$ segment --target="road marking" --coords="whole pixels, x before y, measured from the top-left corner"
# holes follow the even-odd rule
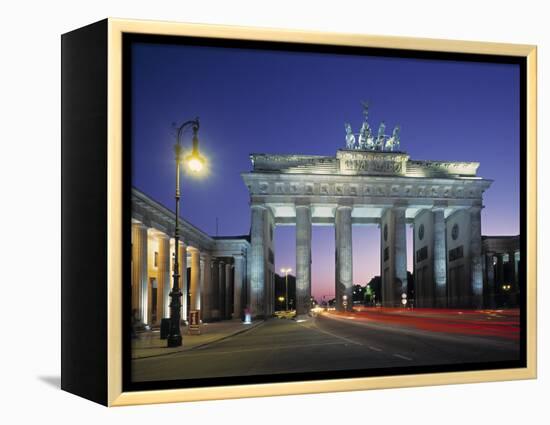
[[[364,345],[360,343],[352,340],[345,337],[340,336],[335,334],[321,329],[316,325],[315,324],[310,328],[313,329],[314,329],[320,332],[331,336],[348,342],[357,345]],[[300,325],[300,326],[304,326],[305,327],[304,325]]]
[[[406,360],[410,361],[414,360],[412,358],[398,354],[393,354],[393,356]]]
[[[381,349],[376,347],[370,346],[368,348],[374,351],[380,352],[384,350]]]

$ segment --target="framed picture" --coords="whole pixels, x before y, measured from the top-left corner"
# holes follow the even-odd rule
[[[536,50],[535,46],[107,19],[62,36],[62,388],[108,406],[536,378]]]

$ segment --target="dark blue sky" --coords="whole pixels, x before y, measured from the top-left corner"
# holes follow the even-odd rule
[[[369,124],[376,132],[380,121],[385,121],[389,133],[395,124],[401,124],[401,148],[414,159],[469,161],[481,162],[478,175],[495,181],[484,197],[482,232],[487,235],[519,234],[519,66],[515,65],[303,53],[135,43],[132,53],[133,101],[132,184],[166,206],[172,208],[175,175],[173,154],[174,132],[171,125],[199,115],[201,121],[200,148],[209,161],[209,175],[201,180],[184,176],[182,186],[182,217],[213,235],[217,216],[220,235],[247,234],[250,226],[248,193],[239,173],[250,170],[249,153],[294,153],[332,155],[345,144],[344,122],[350,122],[357,133],[362,121],[361,99],[370,102]],[[334,231],[328,228],[313,228],[313,292],[318,296],[333,292],[334,268]],[[379,272],[378,230],[374,227],[354,228],[354,281],[363,283]],[[277,228],[276,233],[276,267],[295,266],[294,228]],[[184,145],[190,146],[190,135],[186,134]]]

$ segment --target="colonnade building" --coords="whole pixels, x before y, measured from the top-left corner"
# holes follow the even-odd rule
[[[208,321],[235,318],[241,318],[246,301],[247,255],[250,248],[248,236],[236,237],[212,237],[180,218],[181,240],[178,247],[181,268],[179,285],[183,292],[181,317],[185,320],[190,310],[201,310],[201,320]],[[143,193],[134,188],[132,192],[132,230],[131,234],[132,248],[132,262],[131,291],[133,316],[141,325],[150,327],[159,325],[162,318],[169,317],[169,296],[173,279],[173,258],[176,247],[174,242],[175,214]]]

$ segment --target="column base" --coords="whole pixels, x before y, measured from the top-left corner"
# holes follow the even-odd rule
[[[312,317],[310,315],[306,314],[299,314],[301,315],[297,315],[292,319],[298,322],[307,321],[307,320],[311,320]]]

